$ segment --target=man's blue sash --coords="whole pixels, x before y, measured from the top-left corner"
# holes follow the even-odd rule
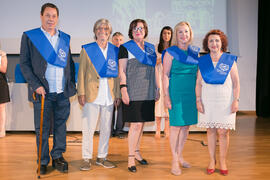
[[[151,66],[155,67],[156,63],[157,56],[155,52],[155,48],[153,44],[146,42],[144,42],[144,51],[133,41],[135,40],[131,40],[123,44],[124,47],[134,55],[137,60],[143,64]]]
[[[105,58],[97,43],[95,42],[81,46],[84,48],[88,55],[96,70],[100,77],[104,78],[109,77],[117,77],[118,75],[118,53],[119,49],[115,46],[110,43],[108,43],[107,59],[105,59]]]
[[[49,63],[56,66],[64,68],[66,66],[67,62],[67,57],[69,53],[70,41],[70,36],[61,31],[59,31],[59,37],[60,39],[58,47],[57,52],[56,52],[51,44],[40,28],[38,28],[24,32],[26,34],[37,49],[45,60]]]
[[[206,83],[211,84],[224,84],[225,81],[229,73],[234,62],[235,61],[237,61],[237,56],[232,55],[227,53],[223,53],[220,58],[215,68],[211,59],[210,54],[207,54],[199,58],[199,67],[202,77]]]
[[[190,64],[195,65],[193,64],[198,64],[198,56],[200,49],[199,47],[189,45],[188,47],[187,54],[182,50],[178,47],[176,46],[172,46],[166,49],[166,53],[167,52],[172,56],[178,61],[185,64]]]

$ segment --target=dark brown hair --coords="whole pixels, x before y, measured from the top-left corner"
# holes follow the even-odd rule
[[[40,12],[43,17],[44,12],[47,7],[56,9],[57,13],[57,16],[59,16],[59,10],[56,5],[55,5],[51,3],[47,3],[43,4],[41,8],[41,12]]]
[[[221,30],[217,29],[212,29],[214,30],[210,30],[205,36],[203,42],[203,48],[208,54],[210,51],[208,47],[208,39],[210,35],[218,35],[220,37],[222,45],[221,50],[224,52],[228,51],[227,50],[228,42],[227,37]]]
[[[132,34],[133,30],[137,25],[139,22],[143,23],[144,28],[145,32],[145,34],[144,38],[146,38],[148,34],[148,27],[146,22],[144,21],[146,20],[140,19],[137,19],[133,20],[130,24],[128,34],[128,35],[130,39],[133,39],[133,35]]]
[[[162,52],[164,49],[164,43],[163,36],[162,35],[164,30],[167,30],[171,32],[171,37],[169,41],[169,46],[170,48],[172,39],[173,33],[173,31],[171,27],[170,26],[166,26],[164,27],[163,27],[160,33],[160,37],[158,47],[158,52],[161,53],[162,53]]]

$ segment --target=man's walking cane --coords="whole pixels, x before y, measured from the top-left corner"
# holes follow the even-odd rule
[[[40,121],[40,132],[39,141],[39,145],[38,160],[38,170],[37,172],[39,180],[40,178],[40,172],[41,162],[41,158],[42,142],[42,137],[43,125],[43,121],[44,105],[44,98],[45,97],[41,96],[41,106]]]

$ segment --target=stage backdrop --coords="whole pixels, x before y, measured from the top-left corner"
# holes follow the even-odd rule
[[[203,37],[209,29],[216,28],[222,29],[226,33],[227,29],[226,12],[227,0],[50,0],[49,2],[55,3],[58,7],[60,12],[59,19],[59,28],[71,35],[71,47],[72,53],[79,53],[81,49],[81,45],[88,42],[93,41],[93,26],[96,21],[101,18],[107,18],[111,23],[113,28],[113,32],[119,31],[123,33],[126,41],[128,38],[128,30],[130,22],[137,18],[145,19],[149,27],[149,35],[147,40],[155,44],[158,42],[160,32],[163,26],[167,25],[174,27],[179,21],[189,21],[194,31],[194,44],[201,46],[201,42]],[[2,20],[1,25],[0,41],[4,50],[11,54],[19,54],[20,40],[21,36],[24,31],[40,26],[40,11],[42,4],[49,1],[39,0],[0,0],[1,4],[0,16]]]
[[[169,25],[173,27],[177,22],[185,20],[190,21],[194,32],[195,44],[201,46],[201,41],[205,32],[213,28],[220,28],[228,35],[229,43],[229,51],[239,57],[238,62],[238,68],[240,77],[241,91],[239,107],[241,111],[255,111],[257,54],[257,38],[258,16],[258,0],[106,0],[51,0],[60,8],[60,16],[59,27],[68,33],[72,35],[72,52],[78,54],[82,44],[93,41],[93,34],[92,30],[94,22],[101,17],[106,18],[111,21],[113,28],[113,32],[120,31],[125,35],[125,40],[128,40],[127,32],[130,21],[136,18],[144,18],[147,22],[149,26],[149,35],[148,40],[156,44],[161,28],[165,25]],[[12,81],[14,73],[14,67],[19,61],[19,53],[20,39],[23,31],[40,26],[40,21],[39,17],[41,5],[48,1],[40,0],[0,0],[0,5],[1,9],[0,14],[1,19],[0,42],[2,49],[8,52],[8,58],[9,62],[8,69],[8,78]]]

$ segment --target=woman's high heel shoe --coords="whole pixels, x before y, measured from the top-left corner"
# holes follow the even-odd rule
[[[228,175],[228,170],[224,170],[220,169],[220,174],[226,176]]]
[[[137,172],[136,166],[135,165],[133,166],[128,167],[128,169],[129,171],[134,173]],[[129,158],[135,158],[135,155],[128,155]]]
[[[183,168],[191,168],[191,166],[188,162],[184,161],[183,163],[180,163]]]
[[[172,166],[171,173],[176,176],[182,175],[181,174],[181,169],[179,167],[178,161],[174,161],[172,162]],[[174,164],[177,164],[176,168],[175,166],[174,168]]]
[[[213,169],[211,169],[207,168],[206,171],[208,175],[210,175],[214,173],[215,172],[215,168]],[[216,164],[216,159],[215,161],[215,166]]]
[[[141,165],[148,165],[148,162],[144,159],[142,157],[142,160],[137,160],[139,159],[135,158],[137,162],[138,161]],[[135,152],[139,153],[141,151],[137,150]]]
[[[137,171],[136,166],[130,166],[132,167],[128,167],[128,170],[131,172],[135,173]]]
[[[139,160],[135,158],[137,162],[138,161],[141,165],[148,165],[148,163],[145,159]]]
[[[210,175],[214,173],[215,171],[215,169],[208,169],[207,167],[207,174]]]
[[[228,175],[228,170],[225,162],[225,167],[224,164],[223,164],[224,162],[223,163],[220,162],[220,173],[221,175],[226,176]],[[222,166],[223,165],[223,166]],[[221,167],[222,167],[222,168]]]

